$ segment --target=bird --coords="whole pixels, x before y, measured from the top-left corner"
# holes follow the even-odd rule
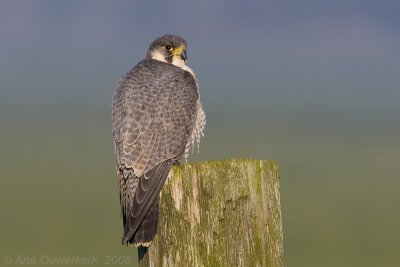
[[[112,133],[114,141],[117,174],[119,182],[119,192],[123,226],[122,244],[146,247],[150,245],[157,231],[160,192],[173,165],[187,159],[188,154],[194,147],[198,148],[205,126],[205,114],[201,104],[198,79],[194,72],[187,64],[187,43],[181,36],[168,34],[155,39],[150,45],[144,59],[139,62],[120,79],[115,88],[112,100]]]

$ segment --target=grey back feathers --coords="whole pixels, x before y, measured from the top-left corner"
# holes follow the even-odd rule
[[[198,143],[203,131],[205,123],[205,116],[201,107],[198,87],[196,77],[184,69],[171,64],[147,57],[122,77],[118,83],[114,93],[112,107],[112,129],[114,140],[118,174],[120,182],[120,196],[124,227],[123,243],[132,243],[138,245],[145,245],[149,243],[155,234],[158,214],[158,197],[172,164],[188,152],[188,146]],[[149,52],[155,46],[164,45],[169,42],[177,46],[187,43],[181,38],[176,36],[163,36],[155,41],[150,47]]]
[[[129,72],[125,75],[116,88],[113,101],[113,134],[116,145],[117,164],[135,169],[135,174],[139,176],[148,171],[159,163],[167,159],[179,159],[184,152],[184,148],[191,135],[196,120],[198,95],[195,81],[189,73],[170,64],[149,59],[145,59],[139,63]]]

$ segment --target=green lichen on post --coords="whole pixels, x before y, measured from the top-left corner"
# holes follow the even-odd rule
[[[210,161],[176,166],[172,169],[161,194],[159,222],[157,235],[150,249],[150,260],[153,266],[283,266],[283,251],[282,228],[279,189],[279,176],[276,162],[245,159],[234,159],[221,161]]]

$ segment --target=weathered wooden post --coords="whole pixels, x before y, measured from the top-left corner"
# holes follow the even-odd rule
[[[142,255],[139,266],[283,266],[283,244],[279,186],[279,177],[276,163],[271,161],[243,159],[220,161],[210,161],[183,165],[174,167],[162,190],[160,205],[160,213],[156,238],[148,251],[139,251]]]

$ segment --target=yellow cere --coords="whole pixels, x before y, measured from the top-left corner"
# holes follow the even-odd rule
[[[175,49],[174,50],[173,54],[176,56],[180,56],[183,51],[185,51],[185,47],[179,47]]]

